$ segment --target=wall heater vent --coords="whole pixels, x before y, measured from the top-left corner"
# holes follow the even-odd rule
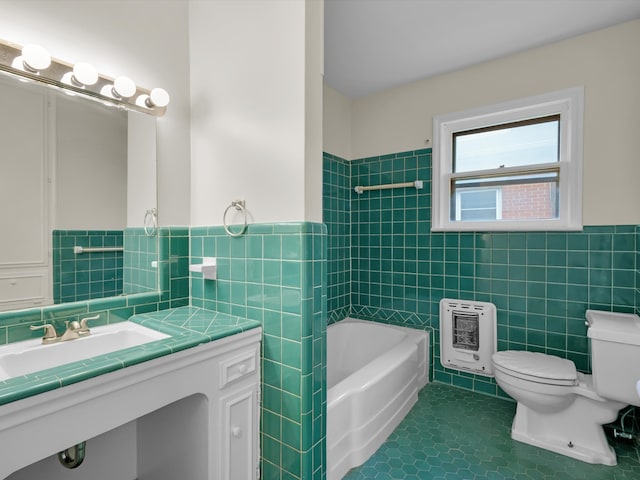
[[[491,356],[496,350],[496,310],[493,304],[486,302],[471,302],[458,300],[442,299],[440,303],[440,356],[441,364],[446,368],[466,371],[487,376],[493,376],[493,370]]]

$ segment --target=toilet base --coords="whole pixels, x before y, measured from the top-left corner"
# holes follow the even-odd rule
[[[587,463],[612,466],[617,464],[615,451],[608,443],[602,425],[614,421],[617,417],[617,412],[625,405],[618,402],[600,402],[577,396],[571,406],[556,413],[539,413],[518,402],[510,436],[515,440],[571,457]]]

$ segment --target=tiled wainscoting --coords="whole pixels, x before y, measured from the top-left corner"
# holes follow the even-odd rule
[[[494,302],[498,311],[498,348],[539,351],[572,359],[581,371],[589,371],[588,345],[584,321],[587,308],[625,312],[640,312],[640,280],[639,225],[586,226],[582,232],[521,232],[431,233],[431,149],[425,149],[351,161],[324,154],[324,219],[328,229],[329,321],[338,321],[349,314],[355,317],[434,330],[434,377],[439,381],[494,395],[499,394],[495,381],[483,377],[444,369],[439,362],[439,302],[443,297]],[[424,181],[424,189],[405,188],[355,193],[353,187],[412,181]]]
[[[153,238],[146,236],[142,229],[127,229],[124,234],[124,282],[131,290],[145,293],[73,302],[0,314],[0,344],[41,336],[41,332],[31,332],[28,327],[35,324],[52,323],[58,331],[64,331],[64,321],[76,320],[88,314],[100,314],[94,325],[124,321],[132,315],[190,304],[259,321],[263,324],[261,442],[262,450],[262,479],[322,479],[324,474],[326,387],[326,229],[324,225],[311,223],[251,224],[246,233],[238,238],[229,237],[222,227],[161,227]],[[189,272],[189,263],[201,263],[203,256],[216,257],[218,262],[218,280],[204,280],[201,274]]]
[[[322,479],[324,472],[326,394],[326,232],[324,225],[311,223],[251,224],[244,235],[234,238],[227,235],[222,227],[192,227],[191,232],[191,263],[202,263],[202,257],[217,257],[217,280],[204,280],[201,273],[192,273],[191,288],[192,305],[259,321],[263,324],[261,445],[262,451],[262,476],[263,480],[298,479]]]
[[[53,296],[54,303],[73,302],[120,295],[123,291],[123,251],[86,253],[78,254],[74,252],[74,247],[93,248],[123,248],[123,232],[119,230],[53,230],[52,236]]]
[[[113,323],[126,320],[134,314],[181,306],[189,304],[189,281],[188,260],[189,256],[188,227],[161,227],[155,236],[149,239],[148,248],[158,251],[157,266],[153,267],[154,275],[153,281],[159,286],[151,291],[132,295],[119,295],[96,299],[67,302],[55,305],[37,307],[15,311],[0,312],[0,344],[8,343],[42,336],[42,331],[30,331],[28,326],[45,323],[52,323],[59,333],[64,331],[65,321],[78,320],[88,314],[100,314],[100,319],[93,322],[93,325]]]

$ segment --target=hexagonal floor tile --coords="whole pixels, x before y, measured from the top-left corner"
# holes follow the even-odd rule
[[[438,383],[430,383],[421,391],[417,404],[377,452],[363,465],[350,471],[343,480],[362,480],[376,478],[398,480],[521,480],[640,480],[640,449],[631,444],[619,442],[613,445],[618,456],[618,465],[613,467],[589,464],[512,440],[510,436],[510,429],[515,410],[515,403]]]

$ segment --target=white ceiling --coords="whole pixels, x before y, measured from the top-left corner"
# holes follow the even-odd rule
[[[325,83],[352,99],[431,76],[455,70],[502,56],[634,19],[640,18],[640,0],[325,0]]]

